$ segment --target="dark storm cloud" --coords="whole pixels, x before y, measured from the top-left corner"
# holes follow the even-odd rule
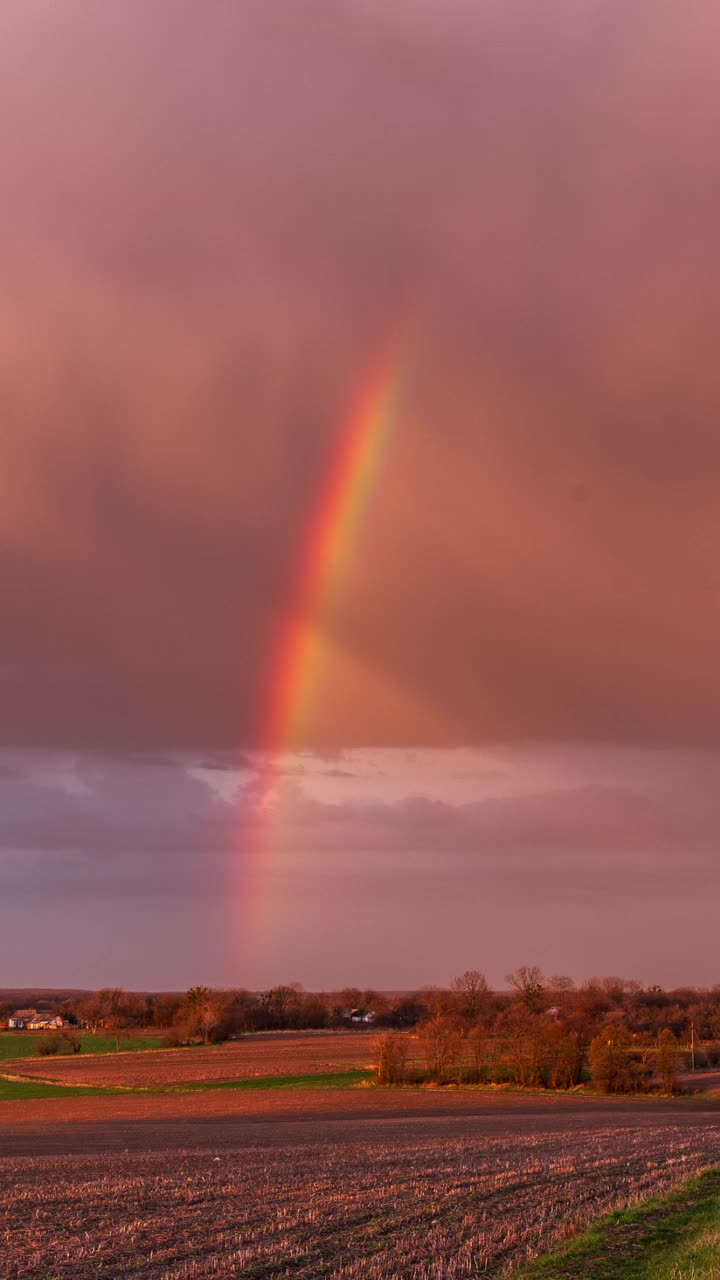
[[[130,853],[159,854],[176,851],[212,852],[228,847],[231,837],[228,806],[217,794],[177,764],[148,763],[142,760],[77,761],[65,768],[55,757],[39,758],[30,752],[10,779],[0,779],[0,846],[16,850],[69,850],[92,854],[106,869],[118,857]]]
[[[701,743],[718,741],[720,393],[713,339],[718,329],[720,184],[714,160],[720,104],[715,53],[720,17],[709,0],[630,7],[620,1],[419,5],[404,0],[218,3],[97,6],[76,1],[8,8],[0,42],[3,292],[0,301],[0,732],[7,743],[163,748],[251,746],[257,737],[273,630],[286,601],[301,529],[348,395],[391,328],[411,317],[417,350],[406,413],[384,467],[348,579],[326,623],[337,647],[311,736],[315,744],[480,742],[534,738]]]

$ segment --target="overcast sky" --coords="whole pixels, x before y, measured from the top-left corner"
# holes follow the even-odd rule
[[[544,0],[242,0],[95,3],[10,0],[0,12],[0,887],[0,984],[179,986],[189,982],[419,985],[476,965],[496,981],[522,961],[577,975],[618,969],[651,982],[718,981],[711,939],[720,883],[716,844],[720,758],[720,522],[718,166],[720,12],[711,0]],[[401,415],[324,627],[328,654],[301,757],[279,761],[265,802],[281,815],[259,852],[249,814],[266,779],[260,730],[273,676],[269,656],[290,597],[304,530],[349,401],[392,330],[410,324],[416,353]]]

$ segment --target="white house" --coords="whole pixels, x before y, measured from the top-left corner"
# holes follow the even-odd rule
[[[374,1011],[365,1009],[355,1008],[350,1011],[350,1020],[355,1023],[373,1024],[376,1020],[376,1015]]]
[[[30,1021],[38,1016],[36,1009],[20,1009],[15,1011],[8,1021],[8,1028],[22,1030],[27,1028]]]
[[[8,1021],[8,1028],[20,1030],[53,1030],[60,1029],[66,1025],[62,1017],[49,1013],[38,1012],[34,1009],[21,1009],[15,1011]]]

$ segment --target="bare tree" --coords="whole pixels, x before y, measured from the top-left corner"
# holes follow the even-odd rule
[[[449,990],[433,986],[429,986],[422,989],[419,996],[430,1018],[449,1015],[453,1011],[454,1000],[453,996]]]
[[[562,1007],[567,1003],[572,994],[575,990],[575,982],[571,977],[564,975],[554,975],[547,980],[546,988],[549,1000],[555,1005]]]
[[[94,1034],[100,1029],[114,1031],[116,1040],[116,1047],[119,1051],[120,1031],[127,1023],[127,1002],[128,998],[122,989],[106,988],[93,993],[81,1001],[78,1007],[80,1018]]]
[[[511,974],[507,975],[506,979],[518,998],[529,1009],[534,1010],[540,1007],[543,1000],[545,979],[541,969],[537,966],[527,966],[523,965]]]
[[[477,970],[472,969],[453,979],[451,983],[451,991],[455,999],[454,1003],[458,1014],[469,1021],[474,1021],[486,1010],[490,994],[490,988],[484,975]]]
[[[154,1025],[161,1029],[169,1029],[176,1024],[183,1001],[180,997],[167,994],[158,996],[154,1002],[153,1017]]]
[[[263,1002],[268,1014],[272,1026],[278,1029],[283,1029],[296,1025],[299,1019],[304,987],[298,983],[291,983],[274,987],[264,994]]]

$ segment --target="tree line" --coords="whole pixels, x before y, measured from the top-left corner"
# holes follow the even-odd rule
[[[351,987],[334,992],[308,992],[298,983],[279,985],[260,993],[196,985],[183,994],[136,994],[112,987],[63,1001],[55,1009],[73,1026],[114,1035],[119,1048],[121,1036],[151,1028],[164,1032],[165,1045],[208,1044],[251,1032],[343,1028],[368,1014],[380,1038],[379,1075],[384,1078],[408,1076],[406,1038],[386,1038],[396,1032],[413,1030],[423,1051],[425,1079],[439,1083],[452,1079],[472,1083],[512,1083],[528,1087],[572,1088],[589,1074],[606,1091],[638,1091],[659,1075],[671,1087],[682,1052],[688,1053],[692,1044],[697,1066],[720,1065],[720,985],[709,989],[681,988],[669,991],[616,977],[596,977],[579,984],[564,976],[546,977],[537,966],[522,966],[507,976],[504,990],[493,990],[480,970],[468,970],[445,988],[434,987],[415,992],[392,994]]]
[[[472,969],[454,980],[447,992],[434,992],[427,1015],[416,1028],[420,1059],[407,1038],[389,1030],[377,1037],[375,1067],[378,1083],[483,1084],[568,1090],[587,1082],[605,1093],[634,1093],[659,1088],[666,1093],[674,1093],[691,1044],[693,1065],[716,1065],[720,1059],[720,987],[703,992],[688,989],[669,993],[619,978],[596,978],[578,987],[570,978],[546,978],[536,966],[523,966],[507,977],[509,991],[494,993],[482,974]]]

